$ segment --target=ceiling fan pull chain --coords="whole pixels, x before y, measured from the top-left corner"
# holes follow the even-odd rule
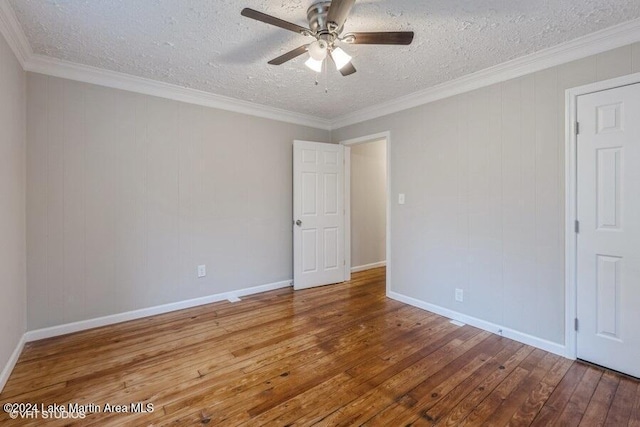
[[[325,94],[329,93],[328,92],[328,60],[325,60],[323,63],[324,68],[325,82]]]

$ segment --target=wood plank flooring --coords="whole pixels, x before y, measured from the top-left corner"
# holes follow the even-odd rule
[[[596,367],[576,362],[470,327],[453,325],[445,318],[386,298],[383,268],[354,274],[352,282],[303,291],[279,290],[248,297],[237,303],[222,302],[31,343],[26,346],[0,398],[0,403],[15,402],[65,405],[73,403],[102,409],[80,420],[35,418],[11,420],[6,412],[0,412],[0,425],[91,425],[102,426],[193,425],[256,426],[260,425],[379,426],[551,426],[640,426],[640,384],[636,381]],[[143,413],[104,412],[104,404],[125,405],[153,403],[153,412]]]

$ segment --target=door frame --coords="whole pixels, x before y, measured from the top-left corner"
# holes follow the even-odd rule
[[[577,235],[575,231],[575,222],[577,218],[577,135],[576,131],[577,113],[577,100],[578,96],[584,95],[630,85],[640,83],[640,72],[620,77],[593,83],[565,90],[565,356],[572,359],[576,359],[578,350],[577,345],[577,334],[575,330],[575,320],[577,316]]]
[[[351,194],[350,190],[351,170],[351,158],[350,147],[356,145],[382,140],[386,140],[386,219],[385,242],[386,246],[385,250],[386,276],[386,294],[390,293],[391,249],[391,229],[390,224],[391,190],[390,155],[391,135],[389,131],[386,131],[341,141],[338,143],[345,146],[345,187],[344,191],[345,197],[345,274],[346,281],[351,279]]]

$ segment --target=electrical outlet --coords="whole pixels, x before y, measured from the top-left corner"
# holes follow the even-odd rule
[[[463,290],[458,288],[456,289],[455,290],[455,300],[458,302],[463,302]]]
[[[198,265],[197,270],[197,274],[198,278],[201,278],[206,276],[206,265]]]

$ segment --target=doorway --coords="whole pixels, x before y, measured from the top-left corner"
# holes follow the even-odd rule
[[[345,146],[345,240],[346,244],[345,253],[347,257],[345,276],[350,278],[351,273],[386,266],[388,279],[389,237],[389,133],[383,133],[340,142]]]

